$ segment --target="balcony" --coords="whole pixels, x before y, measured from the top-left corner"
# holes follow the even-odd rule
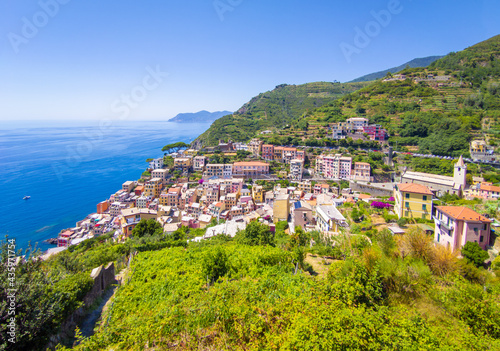
[[[435,216],[432,217],[435,222],[438,226],[439,227],[441,227],[451,232],[455,229],[455,225],[454,227],[453,223],[449,224],[439,219]]]

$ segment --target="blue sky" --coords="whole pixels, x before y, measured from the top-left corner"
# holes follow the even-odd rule
[[[298,84],[315,81],[347,81],[362,75],[401,64],[414,58],[457,51],[500,33],[500,3],[495,0],[466,1],[462,0],[431,1],[425,0],[346,1],[320,0],[311,1],[217,0],[84,1],[80,0],[3,0],[0,5],[0,120],[22,119],[30,120],[77,119],[97,120],[107,118],[142,120],[168,119],[178,113],[205,110],[235,110],[254,96],[283,83]],[[379,23],[373,16],[379,13]]]

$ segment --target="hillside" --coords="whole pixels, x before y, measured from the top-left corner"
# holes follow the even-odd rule
[[[281,246],[273,241],[268,244],[240,243],[248,228],[234,240],[224,237],[180,247],[139,253],[134,259],[124,281],[117,291],[95,334],[76,346],[78,350],[371,350],[497,350],[500,345],[498,290],[498,279],[486,276],[490,274],[450,254],[440,246],[434,247],[430,238],[421,231],[413,230],[396,238],[387,230],[374,233],[370,242],[354,235],[350,240],[337,236],[335,249],[318,248],[319,236],[315,237],[316,245],[311,249],[306,237],[277,233],[277,240],[286,240]],[[305,250],[312,251],[305,260]],[[323,257],[326,253],[336,259]]]
[[[168,120],[169,122],[186,123],[211,123],[219,118],[232,113],[231,111],[221,111],[211,112],[204,110],[194,113],[179,113],[174,117]]]
[[[297,122],[307,126],[306,131],[312,127],[327,129],[329,123],[344,121],[351,117],[367,117],[371,123],[379,124],[387,129],[390,135],[390,143],[402,150],[418,151],[435,154],[457,156],[461,154],[468,154],[469,141],[474,138],[485,138],[493,147],[500,143],[500,64],[498,60],[500,56],[500,35],[461,51],[450,54],[434,62],[427,68],[411,68],[401,71],[401,75],[386,81],[377,81],[366,87],[329,104],[311,111]]]
[[[371,81],[384,78],[388,72],[395,73],[399,72],[408,67],[411,68],[422,67],[426,67],[435,61],[443,57],[444,56],[430,56],[422,58],[416,58],[403,64],[399,66],[376,72],[365,75],[355,79],[351,81],[352,83],[359,82]]]
[[[256,132],[268,129],[282,128],[307,112],[363,87],[368,83],[342,83],[316,82],[299,85],[290,85],[284,84],[277,86],[274,90],[262,93],[252,99],[233,114],[225,116],[214,122],[208,130],[197,138],[192,145],[196,147],[217,145],[219,139],[238,141],[246,141],[253,137]]]

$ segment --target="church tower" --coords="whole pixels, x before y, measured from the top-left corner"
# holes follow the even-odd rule
[[[462,157],[461,155],[459,159],[457,162],[454,167],[454,177],[455,187],[459,187],[463,190],[465,189],[466,185],[466,177],[467,167],[464,162]]]

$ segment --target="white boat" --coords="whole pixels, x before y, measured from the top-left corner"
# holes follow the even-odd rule
[[[24,195],[23,200],[27,200],[30,199],[30,196],[25,196]]]

